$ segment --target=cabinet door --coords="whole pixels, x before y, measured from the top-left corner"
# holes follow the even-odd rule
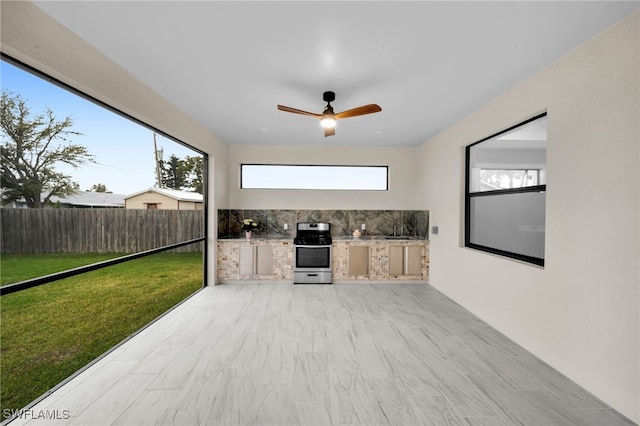
[[[389,246],[389,275],[421,275],[422,257],[421,246]]]
[[[254,246],[248,245],[243,245],[239,247],[239,275],[253,275],[255,270],[255,266],[254,262],[255,258],[254,253]]]
[[[369,275],[369,246],[349,246],[348,265],[348,275]]]
[[[256,246],[256,259],[255,263],[256,267],[255,273],[258,275],[273,275],[273,252],[271,246]]]
[[[402,246],[389,246],[389,275],[402,275],[404,267],[404,251]]]
[[[240,246],[239,257],[239,275],[272,275],[273,271],[273,261],[272,246],[263,246],[247,245],[245,246]]]
[[[422,260],[422,250],[420,246],[405,246],[404,249],[404,274],[411,275],[420,275],[422,270],[421,266]]]

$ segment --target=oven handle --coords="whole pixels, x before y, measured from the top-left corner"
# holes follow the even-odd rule
[[[322,245],[306,245],[296,244],[293,246],[297,247],[306,248],[320,248],[331,247],[331,245],[330,244]]]

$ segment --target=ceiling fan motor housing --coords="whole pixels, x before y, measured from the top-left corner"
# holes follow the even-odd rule
[[[326,102],[333,102],[335,99],[335,93],[332,91],[327,91],[323,93],[323,100]]]

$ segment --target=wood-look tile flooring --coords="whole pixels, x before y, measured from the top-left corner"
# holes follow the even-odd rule
[[[33,407],[33,413],[56,413],[69,419],[41,421],[18,419],[11,425],[26,424],[130,425],[159,424],[198,425],[418,425],[627,425],[631,422],[425,283],[298,285],[265,282],[224,284],[204,289]]]

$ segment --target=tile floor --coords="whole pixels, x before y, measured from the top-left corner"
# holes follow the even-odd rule
[[[522,425],[632,425],[630,421],[446,297],[427,284],[404,283],[312,285],[261,282],[224,284],[204,289],[34,406],[27,415],[12,422],[11,426],[48,424],[109,425],[175,424],[180,425]],[[38,416],[54,416],[58,419],[32,419]]]

